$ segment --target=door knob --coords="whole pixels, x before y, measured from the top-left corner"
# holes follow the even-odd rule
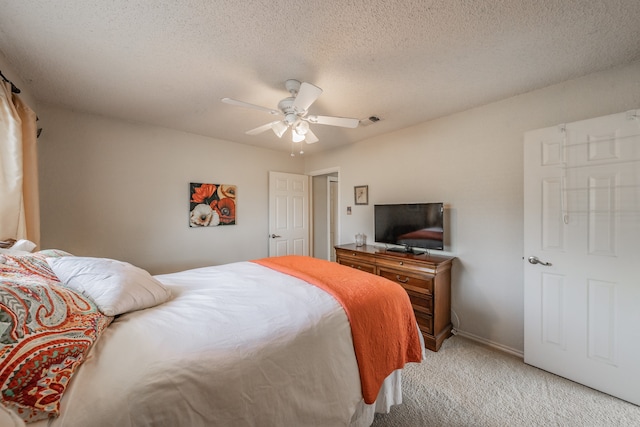
[[[273,238],[278,238],[282,236],[274,234],[273,234],[272,233],[270,237]]]
[[[548,262],[544,262],[539,260],[538,258],[534,256],[531,256],[528,258],[528,262],[532,264],[539,264],[545,266],[551,266],[552,264]]]

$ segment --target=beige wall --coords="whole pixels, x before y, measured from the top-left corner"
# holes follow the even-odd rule
[[[42,248],[61,248],[77,255],[116,258],[130,262],[156,274],[194,267],[258,258],[268,256],[268,171],[303,173],[303,159],[290,157],[289,153],[268,150],[157,127],[125,122],[44,105],[39,111],[44,130],[39,141],[42,233]],[[189,182],[236,184],[238,189],[237,225],[220,227],[192,228],[188,226]]]
[[[449,238],[445,250],[457,257],[453,272],[453,295],[454,323],[462,332],[517,353],[523,350],[523,163],[523,132],[530,130],[578,120],[640,108],[640,61],[631,66],[592,75],[511,98],[358,143],[348,147],[307,157],[306,172],[335,167],[340,167],[340,222],[342,243],[350,243],[357,232],[367,233],[369,243],[373,240],[373,205],[377,203],[418,202],[445,202]],[[369,185],[369,206],[354,205],[353,186]],[[346,216],[346,206],[352,206],[353,214]]]

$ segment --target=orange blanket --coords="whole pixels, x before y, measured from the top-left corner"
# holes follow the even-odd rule
[[[283,256],[254,260],[254,262],[280,272],[299,278],[320,288],[333,295],[343,307],[350,322],[356,358],[358,363],[363,397],[367,405],[374,402],[384,379],[393,371],[402,367],[408,362],[420,362],[422,354],[415,317],[407,294],[402,287],[384,278],[331,262],[314,258],[301,256]]]

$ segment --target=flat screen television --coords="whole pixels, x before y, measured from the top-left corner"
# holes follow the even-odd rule
[[[414,248],[444,250],[444,238],[443,203],[414,203],[412,204],[394,204],[374,205],[375,242],[402,246],[404,251],[410,251]]]

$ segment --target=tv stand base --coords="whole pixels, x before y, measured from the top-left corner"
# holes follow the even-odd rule
[[[390,248],[385,249],[390,252],[408,253],[412,253],[413,251],[409,248],[403,248],[393,247],[391,248]]]
[[[392,252],[405,253],[417,255],[421,254],[426,252],[424,252],[415,250],[414,248],[410,247],[394,247],[390,248],[387,248],[386,251]]]

